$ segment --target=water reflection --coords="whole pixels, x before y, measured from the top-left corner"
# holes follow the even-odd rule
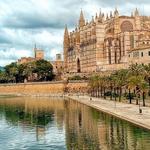
[[[54,99],[46,98],[12,98],[8,99],[0,99],[0,149],[40,149],[69,150],[150,150],[150,132],[143,129],[138,128],[124,121],[115,118],[109,115],[104,114],[97,111],[96,110],[71,100]]]

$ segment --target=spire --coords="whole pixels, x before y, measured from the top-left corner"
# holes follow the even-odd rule
[[[81,8],[80,16],[80,20],[84,20],[84,17],[82,9]]]
[[[86,26],[88,23],[88,19],[86,22]]]
[[[99,17],[100,19],[102,17],[102,13],[100,8]]]
[[[101,22],[102,22],[102,16],[101,9],[100,9],[98,21]]]
[[[65,46],[69,44],[69,34],[68,29],[66,24],[64,34],[64,44]]]
[[[36,59],[36,53],[37,49],[36,42],[33,50],[34,52],[34,56]]]
[[[85,21],[82,9],[81,10],[79,22],[79,27],[83,27],[85,25]]]
[[[105,16],[103,12],[102,14],[102,18],[106,17]]]
[[[110,18],[112,18],[113,17],[112,12],[111,10],[110,12]]]
[[[69,43],[69,34],[68,29],[66,24],[64,34],[64,43],[67,44]]]
[[[75,30],[77,33],[78,29],[77,26],[76,26]]]
[[[106,18],[107,21],[109,18],[107,13]]]
[[[117,7],[114,12],[114,16],[117,17],[119,16],[119,11],[118,13]]]
[[[94,23],[94,16],[92,16],[92,23]]]
[[[37,49],[36,42],[35,45],[34,49],[36,50]]]
[[[99,19],[98,18],[97,14],[96,12],[95,20]]]
[[[139,16],[139,12],[137,8],[136,8],[135,12],[135,16]]]
[[[69,36],[68,29],[67,25],[66,24],[65,29],[64,36]]]

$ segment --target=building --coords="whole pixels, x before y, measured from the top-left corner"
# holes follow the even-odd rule
[[[18,64],[22,64],[32,62],[38,60],[44,59],[44,51],[40,49],[37,48],[35,44],[34,50],[33,48],[34,53],[34,57],[23,57],[20,59],[18,59]]]
[[[56,54],[56,60],[55,61],[51,61],[51,63],[53,67],[53,71],[56,75],[61,74],[63,73],[64,65],[64,60],[63,62],[61,54]]]
[[[37,60],[45,59],[44,58],[44,51],[42,49],[38,49],[35,44],[34,52],[36,61]]]
[[[31,57],[23,57],[20,59],[18,59],[18,64],[22,64],[31,62],[35,61],[35,58]]]
[[[85,21],[83,11],[81,11],[79,23],[75,30],[69,33],[66,25],[64,36],[64,64],[65,72],[72,73],[89,73],[103,71],[110,71],[124,68],[128,68],[129,62],[128,64],[129,54],[133,49],[137,49],[145,47],[150,46],[150,17],[140,15],[137,8],[130,16],[125,16],[119,15],[119,12],[116,8],[115,11],[109,15],[105,15],[101,11],[99,14],[92,18],[91,22]]]
[[[135,63],[140,64],[146,64],[146,65],[150,64],[150,46],[146,47],[142,47],[130,50],[128,54],[128,63],[131,64],[137,64]]]

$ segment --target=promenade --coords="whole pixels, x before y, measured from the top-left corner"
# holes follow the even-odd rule
[[[93,96],[91,101],[89,96],[68,96],[68,98],[70,98],[88,106],[92,107],[96,109],[111,115],[115,116],[119,118],[127,121],[132,123],[136,125],[150,130],[150,107],[140,107],[142,109],[142,113],[140,115],[139,111],[139,105],[131,104],[129,104],[118,102],[113,101],[105,100],[101,98],[93,98]]]

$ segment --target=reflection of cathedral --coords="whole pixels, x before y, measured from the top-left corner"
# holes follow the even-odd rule
[[[72,150],[111,150],[123,150],[127,149],[129,150],[138,149],[142,149],[146,150],[150,148],[150,135],[148,131],[136,127],[129,123],[123,121],[114,117],[98,111],[92,108],[85,105],[81,104],[76,101],[67,99],[67,100],[47,98],[19,98],[7,98],[0,100],[0,108],[1,120],[2,118],[10,129],[12,125],[13,126],[20,130],[13,132],[15,136],[13,136],[15,142],[15,140],[17,133],[23,130],[22,140],[19,139],[19,144],[26,146],[22,143],[26,138],[23,137],[26,136],[30,138],[27,144],[28,147],[30,145],[29,141],[32,141],[36,146],[36,140],[38,141],[37,146],[44,146],[40,149],[58,149],[65,150],[63,149]],[[3,130],[1,130],[3,137]],[[32,149],[33,148],[27,148]]]
[[[69,33],[67,27],[65,28],[64,39],[64,60],[66,72],[94,72],[124,68],[128,67],[129,52],[133,50],[138,48],[142,49],[144,47],[150,46],[150,31],[149,33],[150,25],[150,17],[140,16],[137,9],[129,16],[120,16],[117,8],[114,12],[109,14],[111,15],[105,17],[103,13],[101,13],[94,18],[90,22],[86,22],[82,10],[81,12],[79,21],[79,25],[74,31]]]

